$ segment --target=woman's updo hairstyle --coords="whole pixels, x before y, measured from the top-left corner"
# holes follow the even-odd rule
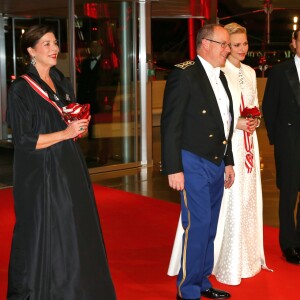
[[[30,57],[27,48],[32,47],[30,48],[34,48],[36,44],[37,44],[41,37],[50,32],[54,34],[55,36],[55,30],[51,27],[47,25],[43,25],[39,24],[40,25],[35,25],[31,27],[22,35],[21,40],[21,50],[25,59],[30,61]]]
[[[231,23],[230,23],[224,26],[224,28],[228,31],[229,35],[240,33],[247,34],[247,32],[246,28],[238,24],[238,23],[233,22]]]

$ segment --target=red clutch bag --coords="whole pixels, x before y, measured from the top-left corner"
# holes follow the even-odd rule
[[[88,119],[88,118],[90,114],[90,104],[84,104],[74,103],[70,103],[70,104],[62,108],[63,117],[66,122],[69,123],[76,120],[84,119]]]

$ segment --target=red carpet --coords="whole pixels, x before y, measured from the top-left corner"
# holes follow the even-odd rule
[[[168,277],[166,273],[179,213],[179,205],[171,203],[95,185],[95,192],[105,239],[110,267],[117,292],[118,300],[175,300],[175,277]],[[267,263],[270,268],[274,269],[274,273],[263,270],[253,278],[243,280],[240,286],[226,286],[219,283],[212,277],[212,281],[215,287],[225,289],[232,293],[232,299],[245,300],[277,300],[298,299],[297,292],[300,276],[300,267],[286,263],[281,257],[277,239],[278,229],[265,227],[265,248]],[[14,221],[13,212],[12,189],[1,189],[0,195],[0,300],[4,300],[7,286],[7,272],[12,230]]]

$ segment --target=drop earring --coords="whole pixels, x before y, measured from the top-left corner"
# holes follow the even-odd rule
[[[34,67],[36,65],[36,61],[35,57],[32,57],[31,59],[31,63]]]

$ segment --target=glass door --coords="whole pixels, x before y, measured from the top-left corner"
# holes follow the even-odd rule
[[[112,166],[116,167],[121,164],[136,165],[138,160],[137,139],[138,134],[137,129],[136,64],[136,47],[135,22],[136,18],[135,5],[133,1],[96,1],[89,3],[82,0],[82,4],[75,7],[76,16],[75,20],[76,62],[76,88],[78,103],[89,103],[91,108],[91,123],[88,137],[80,140],[89,167],[94,168]]]
[[[138,121],[137,72],[136,54],[137,50],[137,17],[136,9],[137,1],[99,1],[88,2],[84,0],[56,0],[49,2],[41,1],[32,6],[28,3],[28,13],[18,8],[23,7],[23,0],[16,0],[13,7],[8,0],[6,5],[17,12],[11,16],[4,11],[0,17],[0,128],[0,168],[7,171],[4,177],[11,177],[13,147],[11,142],[12,138],[12,133],[6,125],[5,118],[7,91],[14,79],[27,71],[27,66],[22,57],[20,46],[20,39],[23,32],[32,25],[40,23],[49,24],[56,29],[60,50],[57,67],[73,82],[78,101],[82,103],[90,103],[92,116],[90,129],[87,137],[80,140],[81,146],[91,173],[136,167],[140,165]],[[75,12],[73,26],[69,19],[72,10]],[[0,172],[0,187],[2,181],[6,181]],[[76,72],[72,72],[75,63]],[[72,56],[75,52],[75,62]],[[74,36],[74,49],[72,40]]]

